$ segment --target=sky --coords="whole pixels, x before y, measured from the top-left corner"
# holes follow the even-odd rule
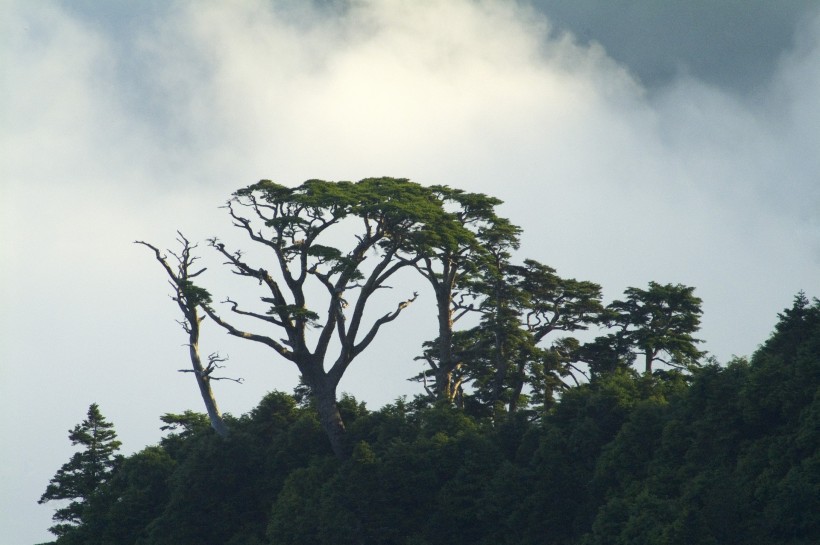
[[[629,0],[436,1],[368,0],[298,2],[294,0],[96,2],[0,0],[0,301],[0,426],[0,532],[8,545],[46,542],[54,506],[36,504],[52,475],[74,452],[66,436],[94,401],[116,427],[126,455],[160,440],[161,414],[203,409],[192,376],[176,371],[188,366],[185,338],[162,270],[137,239],[174,249],[177,229],[196,242],[215,236],[242,244],[221,206],[234,191],[265,177],[293,187],[306,179],[349,180],[386,175],[487,193],[504,200],[500,212],[524,229],[519,259],[532,258],[555,267],[560,275],[600,283],[607,303],[629,286],[645,287],[649,281],[689,284],[703,300],[702,346],[720,361],[753,353],[799,290],[820,296],[820,4],[812,1],[668,2]],[[432,336],[432,294],[423,293],[351,367],[340,387],[374,408],[420,390],[406,378],[420,371],[419,344]],[[206,324],[202,350],[230,356],[225,374],[246,379],[243,385],[219,381],[214,390],[223,411],[243,415],[269,390],[291,391],[298,378],[290,363]],[[254,296],[253,286],[238,284],[204,242],[198,249],[208,270],[201,281],[219,300],[228,295]]]

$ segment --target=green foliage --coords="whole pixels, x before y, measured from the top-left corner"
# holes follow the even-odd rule
[[[816,543],[820,537],[818,454],[820,446],[816,402],[820,386],[820,308],[817,303],[810,307],[804,297],[798,296],[792,309],[785,311],[773,335],[750,362],[736,360],[724,368],[709,366],[695,374],[692,385],[666,405],[657,405],[658,415],[644,415],[639,427],[649,431],[648,435],[631,433],[626,425],[600,461],[595,483],[610,507],[600,510],[586,543],[634,543],[637,536],[663,543]],[[646,448],[652,456],[640,455]],[[646,513],[655,513],[647,520]]]
[[[143,542],[148,537],[148,530],[152,522],[161,515],[169,496],[168,480],[174,472],[177,465],[166,450],[157,446],[149,447],[126,458],[105,488],[91,500],[87,516],[87,521],[78,537],[82,536],[81,543],[97,543],[109,545],[133,544]]]
[[[317,313],[302,306],[294,305],[273,305],[267,312],[268,315],[276,315],[286,322],[296,321],[305,323],[313,327],[319,327],[318,321],[320,317]]]
[[[179,285],[178,287],[180,295],[185,299],[184,304],[190,308],[194,308],[200,305],[208,305],[212,303],[212,298],[210,293],[205,289],[194,284],[191,280],[184,279],[179,281]]]
[[[207,415],[188,410],[181,414],[167,413],[159,418],[166,425],[159,427],[163,431],[173,431],[181,437],[187,437],[202,432],[209,427],[209,423]]]
[[[800,293],[780,316],[774,332],[750,360],[738,358],[721,366],[697,349],[702,304],[691,286],[650,282],[647,289],[627,288],[623,297],[604,308],[598,284],[560,277],[555,269],[534,260],[512,263],[521,230],[496,212],[499,199],[443,186],[426,187],[401,179],[383,177],[350,182],[310,180],[292,189],[266,180],[237,191],[227,207],[235,225],[273,252],[276,274],[252,265],[214,239],[210,243],[242,275],[265,287],[269,312],[258,315],[229,300],[232,312],[280,329],[284,338],[239,331],[214,312],[209,293],[186,280],[177,284],[179,297],[202,308],[232,335],[262,342],[296,364],[303,376],[293,395],[272,391],[249,414],[230,420],[231,436],[217,436],[200,413],[165,414],[161,419],[168,434],[160,443],[116,462],[114,434],[97,411],[72,432],[71,439],[96,455],[77,454],[53,479],[42,499],[75,500],[55,515],[58,543],[286,545],[319,544],[450,545],[454,543],[567,545],[764,543],[775,545],[820,544],[820,303]],[[366,326],[362,320],[367,299],[404,266],[424,276],[435,296],[438,337],[423,344],[425,394],[372,411],[349,395],[336,396],[336,388],[348,365],[412,299]],[[338,225],[355,228],[350,248],[320,243],[321,234]],[[328,292],[326,315],[306,308],[306,280]],[[588,343],[575,336],[594,325],[606,328]],[[329,370],[324,367],[329,346],[340,348]],[[454,323],[472,314],[471,327],[455,328]],[[307,335],[307,326],[320,326],[316,335]]]
[[[86,522],[86,509],[91,498],[101,490],[108,481],[121,461],[121,457],[115,454],[121,444],[116,438],[116,434],[111,423],[107,421],[101,413],[98,404],[94,403],[89,406],[86,419],[69,431],[69,438],[73,446],[80,446],[84,449],[75,453],[68,462],[61,467],[50,481],[39,501],[40,504],[54,500],[70,500],[69,505],[57,509],[53,517],[58,523],[49,530],[57,536],[65,536],[73,532]]]
[[[81,543],[161,545],[183,543],[277,545],[352,544],[605,545],[614,544],[713,545],[723,543],[810,544],[820,539],[820,317],[819,303],[801,309],[798,304],[751,360],[737,359],[722,367],[712,363],[687,374],[673,370],[646,375],[624,367],[567,390],[539,420],[518,412],[505,419],[475,416],[447,404],[428,404],[399,400],[374,412],[348,395],[339,400],[354,445],[350,458],[339,462],[326,445],[314,403],[297,403],[295,396],[272,391],[249,414],[230,421],[233,432],[226,440],[212,432],[204,415],[188,412],[161,417],[168,435],[160,444],[129,456],[89,496],[82,509],[82,524],[59,536],[58,545]]]
[[[702,341],[693,337],[700,327],[701,299],[694,295],[694,288],[679,284],[675,285],[671,284],[662,285],[651,281],[647,290],[631,287],[625,290],[626,299],[615,301],[607,307],[609,323],[619,329],[614,335],[614,345],[617,351],[615,359],[624,357],[621,352],[625,347],[644,358],[645,370],[647,374],[652,372],[654,362],[659,361],[672,367],[690,370],[697,366],[704,353],[697,350],[696,345]]]

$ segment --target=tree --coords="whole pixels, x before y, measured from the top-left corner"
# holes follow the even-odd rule
[[[610,375],[620,370],[629,369],[635,360],[636,356],[622,330],[597,337],[592,341],[578,346],[576,355],[577,359],[587,364],[592,378]]]
[[[102,415],[97,404],[93,403],[89,407],[86,420],[69,431],[69,438],[72,444],[84,446],[84,450],[76,453],[61,467],[50,481],[38,503],[42,504],[52,500],[71,500],[67,506],[56,510],[53,519],[59,523],[48,530],[59,537],[68,534],[84,523],[84,511],[90,499],[111,477],[121,458],[115,453],[121,445],[111,424]]]
[[[526,351],[532,344],[530,336],[519,327],[519,318],[523,295],[515,280],[514,268],[510,263],[511,251],[518,247],[517,235],[520,230],[500,220],[493,228],[484,231],[481,237],[483,254],[480,258],[480,268],[467,283],[469,291],[482,298],[477,302],[476,309],[481,316],[481,322],[467,336],[471,348],[468,352],[469,363],[465,372],[474,385],[474,397],[495,415],[505,403],[514,408],[522,391],[513,389],[510,394],[509,382],[517,377],[511,370],[511,364],[522,351]]]
[[[378,292],[390,287],[387,281],[402,268],[414,265],[420,257],[397,259],[399,253],[416,247],[449,221],[440,201],[430,190],[405,179],[369,178],[356,183],[310,180],[292,189],[266,179],[236,192],[226,206],[234,225],[273,256],[273,271],[257,266],[240,250],[231,250],[215,237],[209,243],[225,258],[235,274],[252,280],[264,288],[265,294],[259,298],[268,310],[252,310],[229,298],[225,300],[234,316],[272,328],[276,334],[255,333],[226,318],[207,302],[200,304],[206,313],[231,335],[263,344],[296,365],[315,402],[322,426],[336,455],[344,459],[350,454],[345,439],[345,427],[336,402],[337,385],[351,362],[369,346],[382,326],[395,320],[404,309],[417,298],[415,293],[400,300],[394,310],[369,321],[365,311]],[[323,295],[323,313],[309,304],[317,291]],[[337,247],[342,236],[350,237],[352,231],[352,244],[344,250]],[[332,349],[337,350],[329,369],[324,366]]]
[[[645,374],[651,374],[653,362],[658,361],[673,367],[686,369],[698,365],[698,360],[705,354],[697,349],[696,344],[702,341],[691,336],[699,330],[702,300],[694,295],[694,287],[688,287],[681,284],[659,284],[651,281],[647,290],[631,287],[625,290],[626,299],[614,301],[608,308],[611,312],[611,324],[621,328],[618,334],[625,340],[635,354],[644,358]]]
[[[499,199],[478,193],[470,193],[444,186],[432,186],[435,197],[440,199],[448,213],[449,221],[442,222],[411,246],[408,259],[433,288],[436,300],[438,335],[435,340],[425,343],[425,350],[421,357],[431,367],[417,378],[425,381],[428,376],[433,376],[433,387],[428,389],[436,399],[452,403],[459,395],[464,377],[464,354],[459,352],[453,325],[469,312],[476,309],[475,299],[482,295],[471,288],[470,284],[481,271],[494,268],[493,251],[500,255],[518,247],[519,228],[496,214],[495,208],[502,203]]]
[[[600,284],[558,276],[555,269],[528,258],[515,272],[518,279],[518,286],[523,295],[522,314],[522,325],[531,336],[533,345],[538,346],[548,337],[558,332],[569,333],[586,330],[591,325],[599,322],[604,311]],[[530,369],[531,385],[542,406],[552,402],[554,389],[568,387],[565,381],[571,378],[575,385],[579,383],[576,374],[583,373],[576,365],[578,360],[577,351],[578,341],[573,337],[563,337],[555,341],[548,347],[542,347],[540,352],[531,350],[522,355],[514,388],[519,392],[523,388],[525,363]],[[526,363],[527,355],[537,357]]]
[[[170,478],[176,469],[176,462],[165,448],[158,446],[150,446],[123,459],[109,481],[94,495],[84,513],[84,521],[82,526],[56,542],[60,545],[129,545],[146,543],[147,529],[153,520],[160,516],[168,503]],[[204,429],[209,429],[206,421]]]
[[[188,336],[189,357],[191,362],[192,369],[179,370],[183,372],[193,372],[212,427],[218,435],[227,438],[229,431],[216,401],[211,385],[211,380],[233,380],[240,383],[242,379],[233,379],[213,376],[213,372],[220,367],[219,363],[225,361],[216,352],[208,355],[208,363],[204,365],[199,351],[200,325],[204,317],[199,312],[199,306],[211,304],[211,296],[208,291],[194,284],[193,280],[207,269],[192,270],[192,266],[198,258],[191,253],[197,246],[191,244],[180,232],[178,240],[182,248],[178,254],[169,250],[176,262],[176,268],[169,264],[167,256],[162,254],[158,248],[144,241],[134,241],[149,248],[154,252],[156,260],[162,265],[169,277],[169,282],[174,290],[172,298],[177,304],[184,317],[180,324]]]
[[[476,394],[481,401],[497,410],[506,405],[508,412],[515,412],[526,399],[521,395],[528,384],[538,405],[549,406],[556,388],[566,388],[570,379],[577,385],[579,380],[574,375],[583,372],[576,366],[578,341],[572,337],[558,338],[549,346],[541,345],[552,333],[585,330],[591,324],[597,323],[604,309],[601,303],[601,288],[595,283],[559,277],[553,268],[530,259],[520,266],[510,264],[507,256],[495,256],[493,266],[486,267],[474,285],[475,290],[485,294],[485,299],[477,306],[483,320],[475,330],[473,359],[467,369],[476,387]]]
[[[801,344],[805,335],[811,332],[811,328],[816,326],[820,306],[817,299],[812,303],[802,290],[795,295],[792,307],[784,309],[782,313],[778,313],[779,322],[775,325],[775,330],[764,345],[765,349],[775,352],[779,352],[788,357],[793,357],[797,346]]]

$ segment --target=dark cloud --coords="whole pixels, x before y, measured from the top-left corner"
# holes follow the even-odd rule
[[[744,93],[751,92],[767,82],[774,72],[781,55],[793,46],[796,29],[819,7],[815,0],[754,0],[732,1],[705,0],[666,1],[660,0],[531,0],[534,7],[549,18],[558,29],[572,32],[581,43],[599,42],[614,59],[625,64],[646,85],[652,88],[670,83],[678,75],[685,73],[709,83]]]

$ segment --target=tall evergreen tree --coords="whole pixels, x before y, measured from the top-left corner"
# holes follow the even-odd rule
[[[523,295],[523,304],[521,310],[522,327],[531,336],[534,349],[522,352],[518,364],[519,373],[514,385],[516,391],[521,392],[525,376],[532,387],[535,404],[545,408],[554,403],[554,390],[567,388],[570,380],[576,385],[580,384],[576,375],[583,373],[576,365],[578,359],[577,348],[580,342],[569,334],[586,330],[591,325],[599,323],[604,310],[601,300],[601,287],[593,282],[560,277],[553,268],[528,258],[522,267],[517,267],[517,284]],[[565,334],[546,347],[543,343],[558,333]]]
[[[84,523],[83,514],[89,500],[111,476],[121,457],[115,454],[121,444],[116,438],[117,436],[112,423],[108,422],[101,413],[97,404],[92,402],[88,410],[86,419],[69,431],[69,438],[73,445],[81,445],[85,449],[75,453],[68,462],[61,467],[50,481],[38,503],[42,504],[52,500],[71,500],[67,506],[56,510],[52,519],[58,523],[48,530],[59,537],[67,534]]]
[[[587,329],[589,325],[597,323],[603,311],[600,286],[591,282],[559,277],[553,268],[530,259],[521,266],[510,265],[507,252],[500,254],[490,247],[489,252],[494,258],[472,285],[472,289],[485,296],[477,307],[483,319],[473,331],[472,351],[467,373],[473,384],[478,400],[492,408],[494,414],[505,407],[508,412],[516,412],[527,399],[521,393],[529,386],[535,406],[548,407],[554,400],[554,390],[569,387],[569,381],[579,384],[575,374],[582,372],[576,367],[578,340],[570,336],[554,339],[549,346],[543,344],[557,332],[570,333]]]
[[[702,341],[693,337],[700,327],[701,304],[702,300],[694,295],[694,288],[679,284],[675,285],[671,284],[662,285],[651,281],[647,290],[631,287],[625,290],[626,299],[615,301],[607,308],[612,312],[612,324],[620,328],[619,333],[637,356],[642,357],[646,374],[651,374],[653,363],[657,361],[676,368],[687,369],[696,366],[704,353],[697,349],[696,344]]]
[[[475,284],[482,272],[493,271],[496,277],[502,273],[496,268],[502,258],[504,262],[511,250],[518,248],[520,228],[496,214],[496,207],[502,204],[502,200],[479,193],[470,193],[445,186],[432,186],[433,195],[442,202],[448,213],[448,221],[437,224],[433,230],[416,239],[415,244],[403,247],[406,257],[433,288],[436,300],[438,334],[437,338],[424,344],[425,349],[420,358],[430,367],[416,378],[423,381],[427,390],[438,400],[456,404],[462,393],[462,384],[466,377],[465,360],[469,355],[464,349],[464,343],[470,333],[455,330],[454,324],[468,313],[477,309],[487,294],[475,289]],[[427,377],[432,377],[432,388],[427,385]]]

